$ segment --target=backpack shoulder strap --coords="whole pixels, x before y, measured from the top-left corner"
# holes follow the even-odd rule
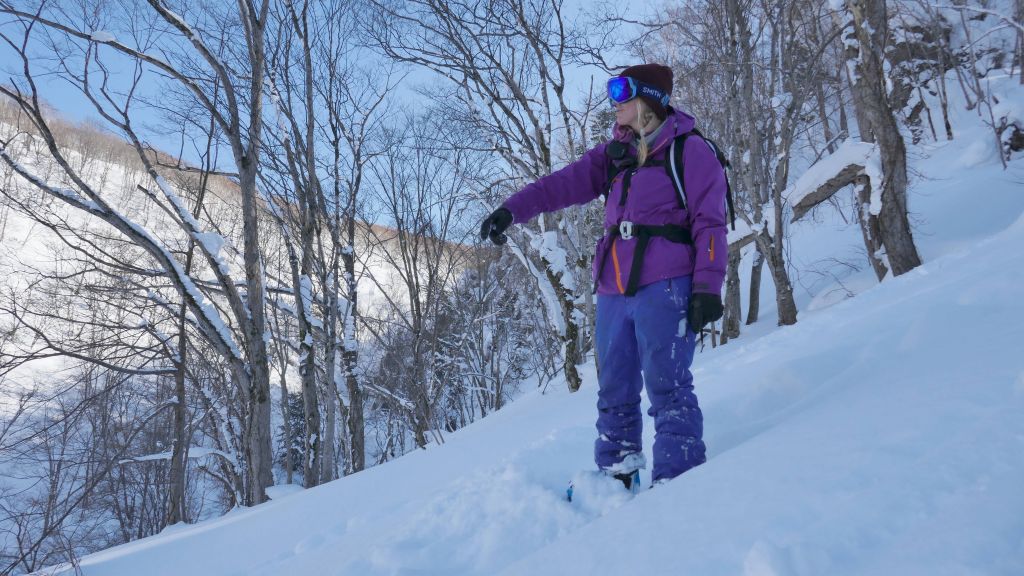
[[[677,199],[680,209],[686,210],[686,201],[684,181],[685,169],[684,154],[685,144],[688,137],[696,133],[699,134],[695,129],[675,137],[670,145],[665,166],[666,171],[670,179],[673,183],[677,194]]]
[[[620,173],[628,168],[628,147],[624,144],[615,140],[611,140],[607,146],[605,151],[606,155],[606,180],[605,193],[606,201],[614,180]]]
[[[666,165],[666,169],[670,178],[673,182],[677,192],[677,200],[681,209],[686,209],[685,181],[685,169],[684,152],[686,140],[692,135],[696,135],[708,145],[715,155],[724,172],[726,187],[726,199],[730,222],[733,230],[735,230],[735,210],[728,175],[729,162],[724,153],[716,143],[702,134],[698,129],[695,128],[676,137],[671,144]]]

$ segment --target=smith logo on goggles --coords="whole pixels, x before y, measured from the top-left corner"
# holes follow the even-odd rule
[[[661,90],[651,85],[640,82],[630,77],[619,76],[610,79],[607,86],[609,99],[614,103],[622,104],[629,101],[641,95],[650,97],[659,102],[663,106],[667,106],[669,102],[669,95]]]

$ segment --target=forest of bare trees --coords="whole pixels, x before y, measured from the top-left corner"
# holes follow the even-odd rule
[[[794,325],[799,313],[788,248],[792,223],[829,204],[861,229],[864,267],[882,281],[920,266],[909,199],[908,143],[952,140],[949,93],[958,93],[991,128],[992,145],[1003,161],[1024,147],[1024,126],[1005,116],[986,80],[993,74],[1016,74],[1024,84],[1024,1],[939,3],[929,0],[697,0],[657,4],[641,16],[606,4],[578,11],[561,1],[243,0],[233,3],[156,0],[0,1],[0,244],[0,573],[21,573],[266,500],[269,486],[287,483],[313,487],[445,440],[447,434],[500,409],[527,385],[545,386],[560,376],[573,391],[583,384],[576,366],[592,360],[591,258],[601,231],[600,203],[548,215],[513,230],[504,251],[474,241],[478,220],[518,188],[572,161],[609,133],[604,81],[631,62],[663,62],[675,70],[673,105],[689,111],[726,152],[737,215],[730,251],[721,342],[741,338],[742,325],[760,321],[762,292],[775,297],[775,323]],[[809,165],[863,150],[838,166],[824,184],[795,198],[793,183]],[[84,123],[53,107],[72,92]]]

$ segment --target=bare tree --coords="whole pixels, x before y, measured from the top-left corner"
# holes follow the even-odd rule
[[[371,276],[371,280],[383,295],[386,312],[382,315],[395,323],[392,328],[378,333],[378,338],[404,342],[406,347],[396,349],[407,369],[389,375],[387,387],[407,401],[396,405],[409,411],[416,446],[425,447],[431,433],[436,441],[441,441],[436,411],[447,384],[437,366],[442,343],[438,330],[446,292],[452,290],[465,264],[465,248],[450,242],[470,237],[461,217],[474,187],[479,185],[475,178],[473,154],[452,137],[445,138],[445,128],[441,123],[409,114],[391,135],[393,139],[385,154],[370,164],[375,192],[386,216],[394,223],[394,227],[372,227],[367,229],[372,250],[370,257],[379,258],[393,274],[383,277]]]
[[[53,238],[52,257],[37,265],[5,259],[5,290],[0,296],[1,315],[10,321],[11,338],[0,343],[0,372],[6,373],[29,361],[58,356],[66,362],[85,362],[75,388],[60,394],[62,410],[86,415],[69,421],[69,432],[84,445],[73,464],[82,466],[81,474],[61,476],[60,469],[45,469],[43,480],[69,482],[84,490],[72,517],[89,516],[86,524],[116,521],[121,524],[123,540],[98,539],[86,531],[69,531],[66,541],[69,549],[96,549],[158,532],[166,524],[195,518],[195,482],[188,483],[186,462],[203,418],[196,414],[194,395],[185,393],[185,384],[199,384],[196,368],[203,360],[195,325],[163,275],[153,271],[140,248],[101,220],[89,220],[18,179],[4,190],[5,205],[16,206],[22,220],[32,221]],[[94,157],[88,142],[67,138],[83,149],[61,148],[62,154],[73,158],[83,178],[110,198],[134,193],[135,199],[120,206],[124,217],[154,223],[164,213],[135,187],[140,161],[136,158],[122,166],[120,189],[107,179],[110,158]],[[214,457],[222,460],[226,477],[242,477],[232,454],[240,454],[242,443],[233,436],[219,438],[217,425],[207,430],[222,447]],[[197,206],[191,213],[198,219],[209,174],[169,177]],[[27,543],[64,538],[61,525],[25,523]],[[189,238],[166,238],[168,250],[184,260],[185,273],[193,273],[189,256],[195,245]],[[142,423],[144,433],[122,446],[111,439],[111,430],[126,430]],[[24,147],[17,140],[5,150],[22,159]],[[241,488],[227,487],[233,503],[242,501]],[[17,445],[0,447],[0,451],[24,452]],[[113,394],[95,382],[113,382]],[[212,453],[205,449],[193,456],[200,459]],[[51,434],[44,425],[38,435]],[[71,456],[63,469],[71,470]],[[38,410],[47,410],[45,399]],[[152,421],[145,414],[155,410]],[[79,406],[69,401],[80,397]],[[2,171],[14,173],[6,164]]]
[[[171,524],[189,521],[186,504],[187,464],[191,434],[188,433],[189,419],[187,412],[188,400],[186,393],[188,376],[189,336],[188,307],[181,302],[177,319],[178,332],[177,353],[174,359],[175,370],[174,381],[175,393],[173,446],[170,461],[168,500],[166,523]],[[190,185],[194,188],[189,195],[195,197],[195,206],[192,212],[192,217],[198,220],[203,207],[210,180],[210,172],[216,163],[213,147],[214,122],[211,117],[206,144],[202,157],[203,168],[197,179],[181,178],[182,187],[187,189]],[[184,273],[191,274],[196,248],[194,241],[190,238],[185,256]]]
[[[761,269],[766,262],[774,281],[779,325],[794,324],[798,317],[786,260],[787,225],[784,194],[790,182],[790,164],[811,121],[804,108],[817,96],[828,48],[834,43],[839,33],[818,34],[827,15],[820,3],[811,1],[763,2],[748,0],[730,0],[724,3],[698,2],[670,10],[668,18],[643,22],[651,41],[636,43],[640,57],[668,62],[677,72],[678,102],[695,113],[705,132],[716,137],[730,155],[733,188],[738,197],[738,215],[751,229],[756,252],[750,278],[748,324],[758,319]],[[730,321],[740,317],[737,275],[727,288],[735,291],[727,299]],[[738,325],[731,324],[729,338],[738,336]]]
[[[33,571],[47,565],[74,560],[77,551],[99,549],[158,532],[165,524],[167,501],[160,492],[166,472],[166,458],[154,458],[137,465],[132,455],[141,451],[151,453],[160,446],[158,437],[167,437],[161,429],[169,421],[167,395],[173,394],[169,387],[155,387],[152,381],[136,387],[140,377],[85,365],[64,380],[19,396],[16,417],[4,422],[4,434],[0,442],[0,463],[29,481],[16,490],[0,489],[0,525],[6,545],[0,553],[0,570],[7,574],[14,570]],[[120,526],[120,531],[110,531],[112,525]]]
[[[277,219],[288,250],[299,335],[299,356],[307,423],[306,448],[305,479],[307,487],[337,477],[336,433],[339,408],[345,422],[343,463],[347,472],[365,468],[364,416],[356,330],[359,323],[356,216],[365,163],[377,153],[367,147],[367,138],[384,116],[394,76],[386,67],[361,65],[356,61],[352,39],[357,16],[348,2],[307,3],[283,5],[277,19],[278,39],[271,52],[270,88],[276,116],[267,120],[269,143],[274,149],[265,156],[267,190],[276,190]],[[340,359],[348,399],[340,397],[337,379]]]
[[[265,29],[269,3],[239,5],[233,23],[240,28],[245,50],[233,53],[223,36],[209,35],[202,29],[194,28],[160,0],[149,0],[149,17],[167,30],[157,57],[151,45],[134,46],[117,40],[113,34],[74,26],[75,15],[45,5],[34,13],[7,2],[0,6],[0,12],[20,23],[23,31],[20,38],[3,33],[3,40],[23,63],[23,76],[19,84],[0,88],[1,93],[15,101],[32,121],[52,157],[75,186],[70,189],[57,188],[38,178],[8,153],[9,141],[0,150],[0,155],[12,169],[43,192],[92,217],[105,221],[146,252],[187,304],[207,342],[229,361],[234,382],[245,392],[244,430],[245,504],[256,504],[266,499],[264,488],[271,484],[269,374],[264,313],[265,291],[263,269],[259,246],[257,173],[262,130]],[[30,40],[36,29],[59,35],[78,50],[77,60],[63,59],[59,72],[79,87],[105,121],[120,131],[135,146],[140,160],[166,202],[170,215],[201,250],[227,303],[241,342],[239,346],[221,316],[205,300],[200,289],[162,242],[116,209],[101,192],[82,179],[60,149],[44,115],[29,53]],[[215,119],[221,137],[232,153],[242,202],[244,293],[214,249],[214,244],[157,170],[133,122],[135,91],[146,69],[153,69],[188,94]],[[103,62],[103,50],[110,49],[135,61],[134,77],[128,90],[120,93],[109,85],[110,74]]]
[[[495,248],[470,250],[467,254],[468,265],[456,287],[445,296],[439,319],[442,329],[438,330],[440,345],[439,368],[448,384],[444,409],[447,430],[454,430],[503,407],[516,391],[519,383],[538,369],[530,361],[530,349],[533,342],[543,338],[543,332],[536,334],[529,317],[531,310],[537,311],[528,299],[532,297],[521,290],[515,276],[518,271],[502,265]]]
[[[551,172],[558,162],[574,159],[587,141],[588,110],[579,113],[571,105],[565,66],[592,55],[583,37],[570,23],[561,0],[539,3],[525,3],[506,0],[477,0],[451,3],[423,0],[402,3],[380,0],[373,2],[379,15],[366,32],[380,51],[397,62],[410,63],[435,72],[450,82],[444,96],[448,103],[458,103],[465,109],[459,123],[480,149],[498,154],[508,165],[508,179],[518,183],[535,180]],[[577,301],[588,311],[590,237],[584,230],[584,210],[573,209],[539,218],[540,232],[522,226],[513,234],[512,248],[541,288],[552,328],[562,345],[563,368],[570,390],[578,389],[581,381],[575,366],[582,360],[589,327],[577,319]],[[554,235],[556,242],[540,242],[541,235]],[[568,151],[567,157],[559,158],[558,150]]]
[[[279,111],[282,134],[278,135],[286,164],[281,172],[290,178],[290,185],[282,188],[290,193],[284,198],[286,210],[294,215],[297,242],[290,241],[283,217],[279,217],[290,263],[293,297],[298,327],[299,365],[305,422],[303,476],[305,487],[320,485],[324,450],[321,402],[321,387],[317,381],[318,367],[314,330],[323,328],[323,322],[314,311],[312,278],[315,240],[319,232],[316,197],[320,192],[315,160],[314,77],[309,20],[309,5],[305,1],[300,8],[290,3],[281,8],[276,29],[282,41],[274,44],[271,56],[271,92]],[[274,157],[272,153],[267,155],[268,161]],[[299,78],[291,77],[293,70]]]
[[[328,380],[336,391],[335,360],[339,349],[348,404],[344,406],[347,435],[346,471],[357,472],[366,467],[365,412],[364,400],[366,392],[362,383],[358,327],[362,325],[359,291],[360,274],[357,268],[360,258],[359,247],[363,245],[357,231],[374,220],[367,211],[360,209],[367,164],[382,152],[372,146],[371,136],[381,129],[390,112],[386,97],[399,81],[392,70],[373,65],[359,66],[350,54],[351,47],[343,41],[353,32],[350,28],[332,20],[339,27],[330,34],[331,41],[324,44],[324,81],[319,84],[327,109],[327,118],[323,131],[329,153],[324,171],[332,184],[321,200],[318,210],[329,228],[333,250],[323,274],[329,323],[327,337],[332,344],[328,349]]]

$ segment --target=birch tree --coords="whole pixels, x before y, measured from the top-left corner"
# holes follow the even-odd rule
[[[314,310],[313,272],[315,253],[314,244],[321,231],[316,198],[321,192],[316,163],[314,77],[309,5],[305,2],[299,6],[289,3],[280,7],[275,26],[279,41],[273,44],[270,55],[270,91],[278,118],[268,119],[268,140],[274,140],[278,147],[266,154],[266,162],[270,168],[277,162],[282,179],[274,182],[264,174],[267,189],[278,189],[280,209],[275,211],[287,251],[295,316],[297,323],[298,363],[304,411],[303,462],[303,480],[306,487],[319,485],[324,472],[322,459],[326,453],[333,453],[333,446],[325,446],[321,404],[324,386],[317,374],[324,369],[318,362],[323,345],[324,318]],[[277,120],[278,131],[271,129]]]
[[[278,197],[276,217],[286,243],[298,324],[299,358],[308,430],[320,432],[306,434],[306,482],[309,486],[337,477],[337,414],[344,419],[343,462],[346,472],[360,471],[365,467],[364,394],[361,383],[357,330],[360,325],[357,220],[365,164],[375,155],[368,138],[385,116],[396,78],[387,65],[360,61],[352,39],[358,16],[349,2],[300,3],[281,5],[276,23],[279,31],[271,52],[269,89],[274,107],[274,117],[266,120],[272,152],[265,156],[267,187]],[[339,387],[344,387],[345,397],[339,396]],[[315,405],[319,397],[323,409]]]

